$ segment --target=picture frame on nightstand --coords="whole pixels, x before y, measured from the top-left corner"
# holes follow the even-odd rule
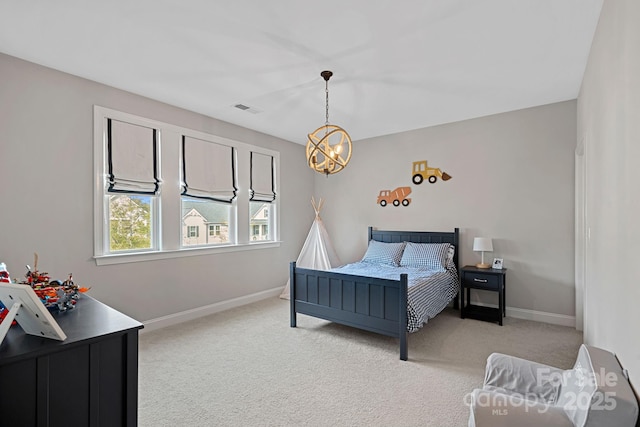
[[[501,270],[503,267],[503,259],[499,258],[494,258],[492,266],[493,269],[496,269]]]

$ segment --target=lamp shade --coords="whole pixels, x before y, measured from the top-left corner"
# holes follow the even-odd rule
[[[476,237],[474,240],[473,247],[473,251],[479,251],[483,252],[486,251],[490,252],[493,251],[492,238]]]

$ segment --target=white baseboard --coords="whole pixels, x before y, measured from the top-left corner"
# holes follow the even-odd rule
[[[539,311],[526,309],[509,307],[507,305],[506,310],[506,316],[520,319],[529,320],[552,324],[563,326],[574,327],[576,326],[576,320],[575,316],[571,316],[560,314]],[[472,302],[476,305],[497,308],[498,306],[494,304],[487,304],[479,302]]]
[[[140,331],[141,334],[198,318],[265,299],[276,296],[278,296],[282,293],[283,287],[279,286],[268,290],[245,296],[236,298],[181,312],[153,319],[143,322],[145,327]],[[571,316],[559,314],[519,308],[506,307],[506,316],[515,318],[571,327],[576,327],[576,321],[575,316]],[[479,302],[473,302],[476,305],[498,308],[496,304],[487,304]]]
[[[232,299],[185,311],[153,319],[143,322],[144,326],[140,333],[150,332],[159,329],[212,314],[265,299],[280,295],[284,287],[280,286],[279,287],[249,295]]]

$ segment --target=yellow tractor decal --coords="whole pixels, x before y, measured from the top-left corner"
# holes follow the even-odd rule
[[[419,161],[413,162],[412,181],[414,184],[419,185],[426,179],[432,184],[437,182],[438,178],[440,178],[444,181],[451,179],[451,176],[444,172],[439,168],[433,168],[429,167],[426,160]]]

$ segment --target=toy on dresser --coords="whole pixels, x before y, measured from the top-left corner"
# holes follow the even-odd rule
[[[27,265],[27,272],[24,280],[15,283],[31,286],[34,291],[42,303],[51,311],[66,311],[74,308],[81,293],[87,292],[90,288],[75,285],[71,272],[65,281],[58,280],[51,280],[47,272],[41,272],[37,270],[38,258],[37,252],[34,256],[34,267]],[[12,283],[5,264],[0,262],[0,282]],[[0,323],[9,311],[0,304]]]
[[[27,265],[26,282],[22,282],[31,286],[44,305],[50,310],[66,311],[75,307],[76,302],[79,298],[81,293],[87,292],[90,288],[80,287],[74,283],[71,272],[68,276],[67,280],[61,282],[60,280],[50,280],[48,273],[37,271],[38,256],[36,252],[34,255],[34,269]]]
[[[11,283],[11,281],[9,273],[4,262],[0,262],[0,282],[7,283]],[[2,322],[9,312],[9,311],[3,304],[0,300],[0,323]],[[11,324],[16,324],[15,319]]]

